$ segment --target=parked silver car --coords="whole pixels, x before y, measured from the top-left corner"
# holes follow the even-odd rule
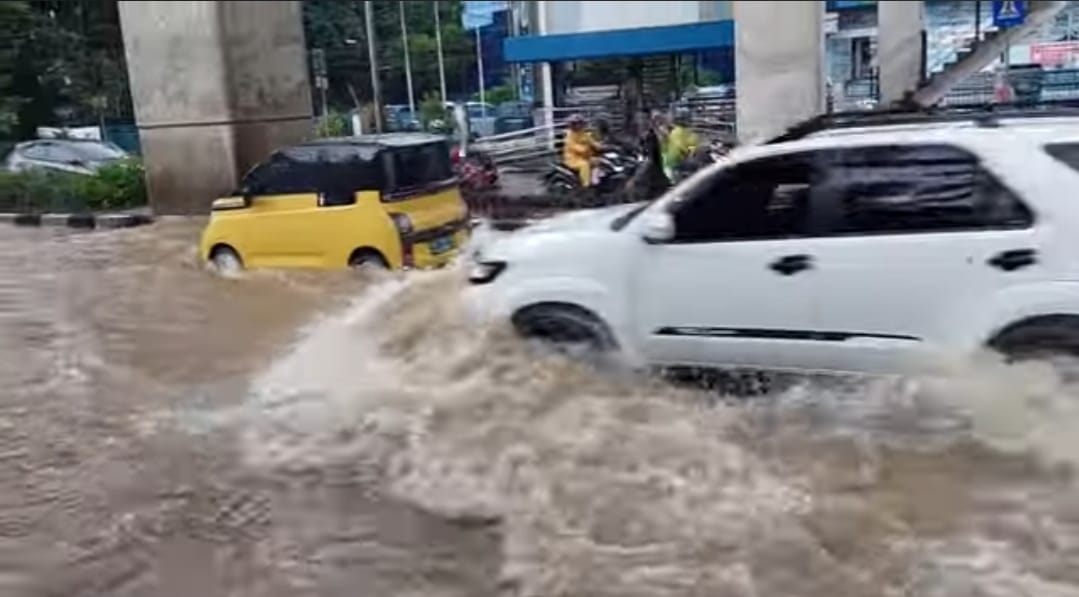
[[[4,159],[3,169],[10,172],[17,172],[35,169],[43,169],[88,175],[105,165],[128,157],[126,152],[114,144],[93,140],[53,139],[41,139],[17,144]]]

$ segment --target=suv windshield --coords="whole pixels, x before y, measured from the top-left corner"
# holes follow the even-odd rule
[[[448,147],[444,141],[421,145],[402,147],[395,147],[388,150],[388,171],[386,192],[391,195],[395,193],[408,192],[443,183],[454,177]]]

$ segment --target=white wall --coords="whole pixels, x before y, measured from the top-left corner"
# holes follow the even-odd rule
[[[556,0],[546,2],[548,13],[548,33],[555,34],[591,32],[648,27],[689,24],[705,21],[731,19],[730,1],[701,0],[627,1],[599,0],[584,0],[578,1]]]

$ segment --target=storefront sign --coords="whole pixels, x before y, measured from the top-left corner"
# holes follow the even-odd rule
[[[1066,66],[1074,64],[1079,60],[1079,42],[1075,41],[1068,42],[1054,42],[1034,44],[1030,44],[1030,62],[1047,66]]]

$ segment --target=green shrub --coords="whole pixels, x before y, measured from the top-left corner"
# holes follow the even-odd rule
[[[140,162],[134,158],[103,166],[94,175],[83,175],[40,169],[16,173],[0,172],[0,211],[34,213],[122,209],[144,205],[146,201],[144,171]]]
[[[145,174],[141,162],[132,158],[105,165],[96,171],[95,175],[78,177],[75,189],[77,195],[82,202],[84,208],[91,210],[108,210],[129,208],[144,205],[146,201]]]
[[[321,138],[330,138],[346,136],[350,134],[351,126],[346,115],[332,110],[318,120],[317,135]]]

